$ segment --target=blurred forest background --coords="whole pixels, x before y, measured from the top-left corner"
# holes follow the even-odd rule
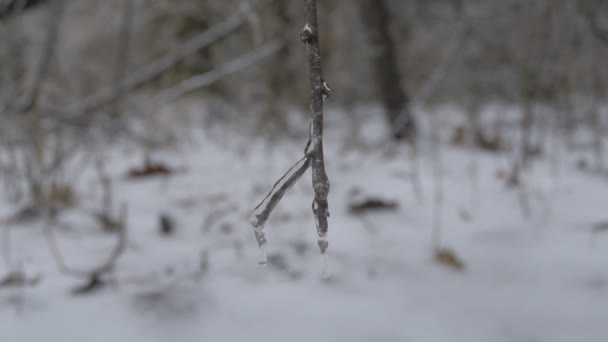
[[[73,152],[64,150],[102,144],[105,138],[123,138],[151,149],[176,142],[189,118],[182,110],[167,110],[167,106],[194,98],[211,113],[206,120],[226,122],[249,134],[264,134],[271,138],[303,131],[289,122],[286,112],[299,111],[306,115],[308,93],[306,56],[298,39],[301,5],[299,1],[216,1],[162,0],[87,1],[5,0],[0,3],[1,29],[1,94],[3,148],[29,149],[25,166],[3,160],[4,174],[36,177]],[[602,0],[552,1],[479,1],[475,0],[393,1],[332,1],[320,1],[321,46],[326,77],[337,90],[332,105],[349,111],[361,104],[380,103],[395,136],[404,135],[405,125],[397,119],[401,113],[417,106],[423,108],[452,104],[475,116],[487,105],[522,108],[528,114],[537,104],[560,118],[558,124],[569,130],[579,123],[604,125],[599,110],[606,93],[607,66],[603,62],[608,41],[607,4]],[[87,144],[64,143],[76,128],[77,135],[87,134]],[[43,146],[50,151],[55,156],[41,156]],[[353,126],[360,126],[353,114]]]
[[[136,230],[150,219],[163,237],[171,236],[178,227],[202,224],[167,208],[174,205],[202,212],[206,235],[215,228],[230,236],[235,226],[244,226],[250,210],[293,161],[308,133],[310,87],[307,54],[299,35],[304,23],[302,0],[0,0],[0,177],[3,199],[1,228],[42,223],[45,233],[42,244],[48,246],[61,272],[84,279],[74,292],[83,294],[117,281],[113,273],[119,257],[135,258],[126,239],[126,224]],[[524,221],[536,226],[554,212],[556,225],[569,223],[565,202],[549,211],[549,190],[539,199],[535,189],[549,179],[573,179],[581,193],[563,196],[570,203],[604,198],[608,82],[608,0],[318,0],[319,26],[324,78],[335,92],[325,114],[330,181],[338,188],[329,204],[349,209],[330,218],[330,230],[350,225],[350,215],[375,215],[377,210],[393,211],[407,200],[406,209],[419,205],[431,210],[430,219],[384,218],[388,225],[421,224],[431,236],[433,259],[458,271],[484,253],[462,246],[457,253],[442,243],[449,209],[456,213],[453,219],[486,227],[499,222],[478,212],[482,192],[499,195],[507,189],[516,191],[517,205],[499,207],[506,223],[519,210]],[[77,243],[57,242],[56,234],[70,240],[70,231],[60,230],[63,221],[83,221],[68,215],[80,211],[118,241],[106,261],[85,271],[72,268],[66,254],[82,258]],[[15,244],[6,228],[1,236],[5,271],[0,273],[0,286],[35,287],[40,280],[15,260]],[[181,188],[169,182],[153,210],[147,206],[154,191],[121,183],[126,171],[129,180],[185,177]],[[608,231],[606,218],[586,211],[577,216],[593,234]],[[390,170],[397,159],[401,176],[412,183],[397,190],[378,170]],[[348,273],[351,251],[344,247],[336,267],[338,283]],[[284,255],[268,255],[272,266],[294,279]],[[298,210],[281,208],[277,221],[299,225]],[[295,188],[295,197],[308,214],[310,189]],[[242,239],[229,239],[236,250],[254,243],[249,228]],[[202,251],[197,271],[207,270],[212,247]],[[242,166],[247,175],[233,174],[236,163],[257,161],[265,167]],[[174,155],[200,158],[198,162],[180,168]],[[167,204],[171,191],[184,191],[178,204]],[[494,187],[482,184],[491,162]],[[461,166],[470,187],[450,172]],[[608,278],[593,276],[593,284],[608,289]],[[531,166],[537,161],[551,171],[542,174]],[[220,146],[238,155],[229,163]],[[600,337],[599,323],[588,331],[590,337]],[[563,333],[574,338],[584,328],[579,327]],[[205,235],[207,240],[224,247],[224,240]],[[592,176],[597,186],[579,185]],[[130,151],[127,157],[115,157],[121,148]],[[356,168],[373,159],[375,168]],[[466,155],[454,154],[451,148],[464,148]],[[348,152],[357,153],[359,162],[350,161]],[[294,250],[301,257],[306,249],[299,244]],[[36,267],[42,275],[53,266]],[[202,153],[212,142],[218,149]],[[446,193],[456,194],[457,200],[446,200]],[[365,216],[364,227],[376,221]],[[463,341],[485,340],[470,336]],[[94,181],[83,182],[83,173]]]

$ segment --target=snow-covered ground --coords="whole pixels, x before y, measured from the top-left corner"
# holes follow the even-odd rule
[[[117,198],[128,201],[128,247],[115,270],[117,285],[76,297],[69,292],[84,281],[60,273],[50,253],[39,222],[11,227],[11,258],[31,276],[41,274],[40,284],[29,288],[0,288],[0,342],[13,342],[262,341],[341,341],[548,342],[567,341],[602,342],[608,340],[608,235],[591,237],[592,226],[607,220],[608,179],[577,169],[577,156],[564,153],[557,179],[546,159],[535,162],[533,170],[525,176],[533,214],[527,220],[522,217],[516,190],[509,189],[496,177],[498,169],[507,169],[508,157],[479,153],[479,193],[473,197],[468,169],[472,157],[465,149],[442,146],[444,204],[441,210],[442,244],[455,252],[466,265],[462,273],[433,262],[430,244],[434,212],[432,163],[424,147],[421,152],[422,199],[414,197],[408,174],[412,170],[406,148],[344,149],[338,138],[339,125],[330,123],[326,131],[326,159],[331,182],[330,205],[330,280],[320,278],[321,264],[311,210],[312,192],[309,173],[285,196],[266,226],[269,264],[258,266],[258,249],[247,216],[279,176],[302,155],[304,141],[281,141],[270,146],[233,137],[227,142],[202,137],[179,153],[158,154],[157,159],[181,170],[170,177],[130,181],[124,176],[129,168],[140,164],[139,154],[116,152],[108,166]],[[115,244],[115,237],[102,231],[90,218],[78,212],[62,215],[55,233],[69,266],[87,268],[105,258]],[[347,208],[356,187],[360,196],[371,195],[399,202],[398,210],[355,216]],[[80,179],[81,202],[90,207],[97,203],[98,187],[93,174]],[[157,221],[160,213],[170,214],[178,224],[175,236],[165,237],[158,234]],[[16,208],[5,202],[0,210],[6,216]],[[201,255],[207,255],[208,268],[200,273]],[[8,271],[2,264],[0,277]]]

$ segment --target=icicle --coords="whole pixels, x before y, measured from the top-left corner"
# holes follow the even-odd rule
[[[267,263],[266,248],[266,240],[264,232],[264,225],[256,221],[252,218],[252,222],[251,222],[254,228],[254,233],[259,246],[260,254],[259,259],[258,257],[258,262],[260,265],[264,265]]]
[[[322,278],[325,279],[329,279],[331,276],[329,269],[328,260],[328,253],[326,252],[322,254]]]
[[[268,261],[266,253],[266,245],[265,243],[259,246],[260,255],[259,256],[258,263],[261,265],[266,265]]]
[[[255,237],[257,241],[259,246],[265,245],[266,244],[266,240],[264,230],[264,224],[259,222],[254,215],[251,218],[251,223],[253,227]]]
[[[327,218],[329,215],[327,208],[327,202],[325,201],[323,206],[320,206],[318,201],[315,199],[312,203],[312,209],[314,216],[314,220],[318,237],[318,245],[320,250],[322,254],[325,254],[328,247],[327,230]]]

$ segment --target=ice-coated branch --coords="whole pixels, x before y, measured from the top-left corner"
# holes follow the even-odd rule
[[[268,194],[256,207],[250,217],[250,221],[254,229],[255,236],[259,246],[262,247],[266,244],[266,240],[263,228],[272,211],[280,201],[285,194],[297,181],[305,172],[309,168],[310,164],[309,158],[305,156],[295,164],[274,184],[271,190]]]
[[[314,193],[312,207],[318,238],[318,245],[324,257],[323,276],[328,276],[326,265],[328,243],[327,236],[329,211],[327,199],[330,187],[328,177],[325,171],[322,136],[323,132],[323,104],[334,92],[323,79],[322,72],[318,33],[316,0],[304,0],[305,15],[306,21],[305,25],[301,32],[300,38],[306,46],[310,70],[311,90],[311,118],[309,139],[304,151],[304,156],[287,171],[274,185],[270,192],[254,210],[250,218],[258,244],[262,252],[260,263],[266,263],[265,252],[266,240],[264,232],[264,226],[273,210],[287,191],[292,187],[308,168],[312,167],[312,182]]]
[[[304,0],[304,4],[306,23],[301,32],[301,39],[307,48],[309,66],[310,70],[311,93],[311,113],[310,144],[306,151],[306,155],[310,160],[312,171],[312,183],[315,195],[312,206],[318,237],[318,242],[322,255],[326,253],[328,246],[327,238],[329,210],[327,200],[330,188],[330,184],[325,169],[322,138],[323,134],[323,109],[324,101],[334,93],[323,79],[319,41],[319,34],[317,18],[317,7],[316,0]]]

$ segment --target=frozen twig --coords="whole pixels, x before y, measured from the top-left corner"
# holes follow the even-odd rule
[[[305,44],[307,48],[310,71],[310,78],[312,91],[311,100],[311,113],[310,144],[305,152],[307,157],[311,159],[312,176],[312,180],[315,197],[312,204],[312,208],[315,218],[315,222],[317,230],[319,247],[322,253],[325,254],[328,246],[326,235],[328,228],[327,218],[329,217],[328,204],[327,198],[330,190],[330,185],[328,177],[325,170],[322,139],[323,131],[323,106],[326,99],[331,96],[333,92],[323,78],[321,62],[321,55],[319,45],[319,38],[317,18],[317,9],[316,0],[304,0],[306,23],[301,33],[301,39]]]
[[[285,194],[297,181],[306,171],[310,165],[309,159],[305,156],[295,164],[274,184],[271,190],[268,194],[255,208],[250,218],[250,221],[254,229],[255,235],[259,246],[262,247],[266,244],[266,240],[263,228],[272,211],[280,201]]]
[[[305,25],[301,32],[300,39],[306,45],[310,70],[311,92],[311,113],[310,136],[304,152],[304,157],[289,169],[275,184],[270,192],[254,210],[250,219],[258,243],[263,253],[266,243],[263,228],[272,211],[286,192],[303,174],[310,166],[312,170],[312,185],[315,193],[312,206],[318,238],[318,244],[322,254],[326,254],[328,246],[327,236],[329,214],[327,201],[330,185],[325,169],[322,140],[323,128],[323,106],[325,101],[334,93],[324,80],[322,73],[317,18],[317,11],[316,0],[304,0],[305,18]]]

